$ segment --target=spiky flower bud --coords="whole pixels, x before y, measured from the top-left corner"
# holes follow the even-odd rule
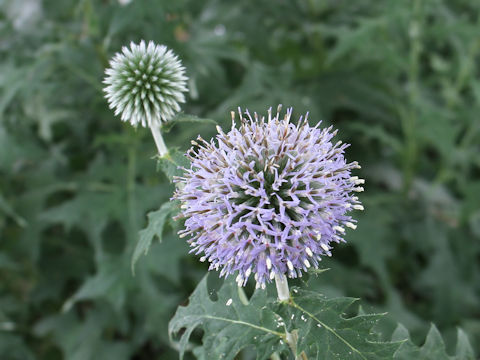
[[[352,169],[359,168],[357,162],[347,163],[343,154],[348,144],[330,142],[336,132],[332,128],[320,129],[309,125],[306,118],[300,118],[296,125],[290,122],[292,109],[288,110],[284,118],[279,117],[280,107],[274,117],[269,109],[267,122],[255,114],[253,120],[247,110],[244,118],[240,112],[241,124],[237,129],[232,112],[232,129],[226,134],[219,127],[216,141],[207,142],[200,138],[186,154],[192,163],[183,176],[175,180],[184,185],[177,188],[174,197],[182,202],[181,217],[185,218],[185,229],[180,232],[180,237],[188,236],[192,251],[198,254],[203,253],[202,261],[209,260],[211,269],[221,270],[220,275],[225,276],[238,271],[237,282],[244,286],[251,273],[256,278],[257,286],[262,287],[278,275],[286,275],[292,278],[299,276],[311,266],[317,268],[323,255],[331,256],[332,242],[344,241],[345,227],[355,228],[355,222],[347,213],[353,209],[361,209],[358,198],[352,194],[363,181],[350,175]]]
[[[152,125],[158,126],[163,122],[170,120],[180,109],[179,103],[185,102],[186,81],[185,70],[177,56],[164,45],[155,45],[151,40],[147,46],[143,40],[137,45],[131,42],[130,47],[122,47],[122,53],[117,53],[110,62],[110,67],[106,71],[106,77],[103,83],[107,85],[104,89],[110,108],[114,109],[116,115],[121,115],[122,121],[128,121],[134,126],[140,125],[152,127]]]

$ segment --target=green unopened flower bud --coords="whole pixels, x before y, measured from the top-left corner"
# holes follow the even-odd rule
[[[164,45],[156,45],[150,41],[147,46],[143,40],[138,45],[133,43],[129,47],[123,47],[121,53],[117,53],[110,62],[110,67],[106,71],[106,77],[103,83],[107,85],[104,89],[110,107],[115,111],[115,115],[120,115],[122,121],[129,121],[134,127],[139,124],[153,128],[158,128],[162,123],[171,119],[180,109],[179,103],[185,102],[184,92],[187,92],[185,69],[176,55]]]

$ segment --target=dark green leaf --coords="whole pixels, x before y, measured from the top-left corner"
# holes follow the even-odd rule
[[[362,314],[349,318],[345,318],[345,313],[356,300],[352,298],[338,298],[328,299],[317,293],[294,288],[291,301],[280,303],[280,313],[286,321],[289,331],[298,330],[298,339],[297,354],[305,352],[308,359],[331,360],[337,359],[388,360],[392,359],[393,355],[400,345],[400,342],[382,342],[372,334],[373,328],[383,314]]]
[[[147,254],[148,251],[154,238],[157,237],[161,243],[162,239],[162,236],[166,222],[173,217],[178,210],[178,203],[175,201],[171,201],[163,204],[158,211],[150,212],[148,215],[148,223],[147,227],[139,232],[139,239],[133,253],[131,266],[133,272],[136,263],[142,254]]]
[[[266,359],[275,351],[283,351],[287,349],[283,339],[283,328],[279,319],[273,312],[266,307],[268,299],[265,291],[259,290],[254,293],[248,304],[243,303],[239,296],[239,288],[232,278],[227,279],[217,294],[217,300],[212,302],[207,285],[207,275],[199,284],[194,292],[190,297],[188,305],[184,307],[179,307],[169,326],[169,332],[172,339],[180,334],[180,339],[177,345],[182,359],[186,351],[190,348],[189,341],[193,331],[197,328],[201,328],[204,333],[202,340],[202,353],[205,359],[213,360],[222,359],[234,359],[241,349],[253,344],[257,351],[257,359]]]
[[[465,333],[459,329],[457,335],[457,345],[456,354],[453,356],[449,356],[446,352],[445,345],[441,335],[435,325],[432,324],[428,333],[427,337],[423,346],[421,347],[416,346],[410,339],[408,330],[400,324],[397,328],[392,336],[392,340],[397,341],[404,341],[401,346],[395,354],[394,359],[403,360],[419,359],[420,360],[474,360],[474,355],[468,339]]]
[[[197,124],[211,124],[216,125],[217,123],[215,120],[207,118],[203,118],[188,114],[183,113],[179,113],[173,118],[168,122],[161,127],[163,133],[168,133],[176,123],[192,123],[192,126],[195,126]]]
[[[189,164],[189,160],[184,156],[184,153],[175,148],[169,150],[169,151],[165,156],[157,158],[157,169],[161,170],[166,175],[170,182],[173,182],[173,178],[176,176],[181,176],[183,173],[182,167],[188,168]]]

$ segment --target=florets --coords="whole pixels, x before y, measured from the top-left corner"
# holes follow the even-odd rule
[[[147,46],[143,40],[138,45],[131,43],[130,48],[122,47],[122,53],[117,53],[111,61],[110,66],[106,71],[106,76],[104,83],[108,86],[104,89],[110,108],[114,109],[116,115],[121,115],[122,121],[128,121],[134,126],[138,125],[147,126],[158,125],[171,119],[180,109],[179,103],[185,102],[186,81],[185,70],[177,56],[164,45],[156,45],[150,41]]]
[[[351,175],[351,170],[360,166],[355,162],[347,163],[344,157],[344,151],[348,144],[330,142],[336,133],[332,128],[320,129],[318,124],[312,128],[302,116],[296,124],[290,122],[292,109],[288,110],[284,118],[280,119],[280,106],[274,117],[269,109],[267,122],[255,113],[253,119],[247,111],[242,115],[239,109],[241,124],[237,129],[232,112],[232,129],[226,134],[219,128],[216,140],[206,141],[199,137],[187,154],[192,164],[176,182],[181,183],[174,196],[182,202],[182,212],[179,217],[185,218],[185,229],[179,232],[181,237],[188,236],[192,253],[202,254],[201,261],[209,260],[211,269],[220,270],[220,275],[224,276],[238,272],[237,283],[244,286],[252,273],[259,287],[272,280],[276,274],[285,274],[293,279],[312,266],[317,268],[322,256],[331,256],[332,244],[344,241],[345,227],[356,229],[355,220],[346,214],[353,209],[363,210],[358,198],[351,193],[364,190],[359,185],[365,181]]]

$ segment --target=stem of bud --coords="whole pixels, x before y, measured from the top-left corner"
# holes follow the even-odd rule
[[[159,127],[153,124],[150,128],[157,147],[159,154],[161,157],[165,156],[168,152],[168,150],[162,137],[161,132]]]

